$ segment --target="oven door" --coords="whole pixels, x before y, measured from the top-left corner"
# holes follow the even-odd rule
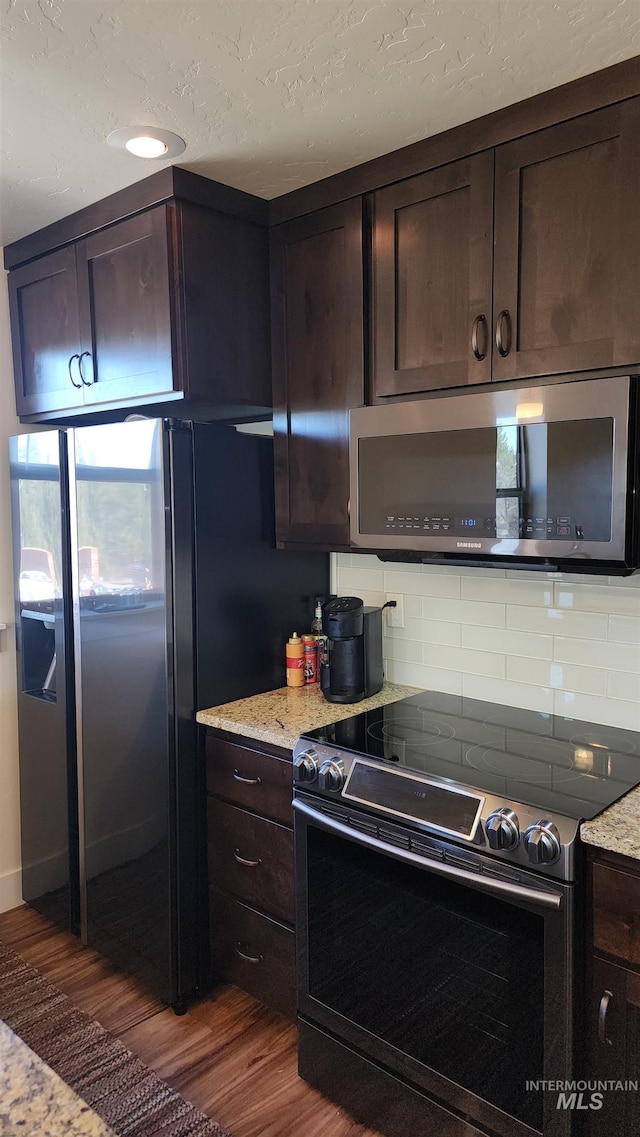
[[[460,1128],[446,1128],[446,1133],[487,1131],[509,1137],[544,1132],[545,1137],[564,1137],[571,1132],[571,1113],[556,1108],[558,1096],[530,1086],[541,1080],[569,1080],[572,1067],[573,887],[499,864],[482,854],[418,834],[370,815],[302,794],[295,795],[296,884],[298,960],[298,1009],[302,1024],[307,1021],[460,1117]],[[313,1077],[309,1079],[331,1097],[333,1088]]]

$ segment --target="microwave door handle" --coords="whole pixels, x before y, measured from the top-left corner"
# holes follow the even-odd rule
[[[424,857],[388,844],[378,838],[352,829],[336,819],[323,814],[296,797],[293,802],[294,809],[317,827],[349,839],[372,850],[440,876],[468,885],[477,890],[508,899],[525,901],[558,911],[562,908],[563,899],[560,893],[502,880],[485,878],[478,873],[439,862],[427,861]]]

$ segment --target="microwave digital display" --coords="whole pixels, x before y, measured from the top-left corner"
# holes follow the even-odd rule
[[[612,528],[614,420],[610,417],[571,420],[361,437],[358,442],[359,530],[362,534],[404,537],[452,537],[571,542],[610,542]]]

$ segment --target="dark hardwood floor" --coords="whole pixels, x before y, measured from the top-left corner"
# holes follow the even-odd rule
[[[150,995],[136,981],[118,971],[69,934],[60,931],[33,910],[23,907],[0,915],[0,938],[110,1031],[182,1095],[238,1137],[376,1137],[300,1079],[297,1074],[296,1029],[289,1022],[237,988],[222,985],[179,1017]]]

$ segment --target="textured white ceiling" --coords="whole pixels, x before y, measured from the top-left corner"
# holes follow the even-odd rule
[[[163,163],[139,160],[106,147],[105,137],[114,128],[131,124],[157,125],[178,132],[188,143],[180,165],[268,199],[640,52],[640,0],[415,0],[182,0],[0,0],[1,126],[0,244],[31,232],[161,168]]]

